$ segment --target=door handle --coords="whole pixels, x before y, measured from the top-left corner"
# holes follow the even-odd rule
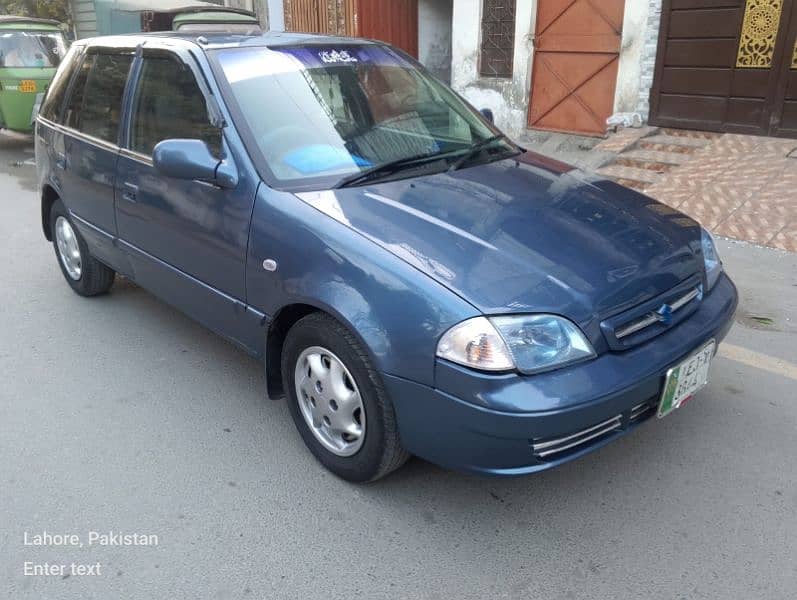
[[[138,201],[137,200],[138,186],[127,182],[123,183],[123,191],[122,196],[124,200],[134,203]]]
[[[66,170],[66,153],[56,152],[55,155],[55,163],[56,167],[62,170]]]

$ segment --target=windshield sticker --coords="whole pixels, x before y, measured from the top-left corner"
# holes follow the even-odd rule
[[[407,63],[399,56],[387,48],[376,44],[358,44],[346,46],[314,46],[310,45],[298,47],[286,47],[272,48],[277,52],[289,55],[300,61],[304,68],[310,68],[340,66],[350,66],[354,67],[361,63],[384,66],[401,66],[406,67]]]
[[[350,55],[348,51],[344,50],[340,51],[336,50],[324,51],[319,52],[319,56],[322,62],[327,63],[354,63],[359,62],[357,58]]]

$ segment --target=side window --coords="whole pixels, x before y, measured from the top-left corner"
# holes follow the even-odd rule
[[[70,81],[79,61],[79,55],[76,47],[73,47],[67,54],[61,65],[48,88],[40,113],[45,118],[55,122],[60,122],[61,114],[61,109],[65,95],[68,89]]]
[[[128,73],[133,59],[132,55],[110,54],[90,54],[84,60],[76,76],[71,95],[66,107],[64,118],[65,125],[86,134],[109,142],[116,143],[122,108],[122,98]]]
[[[72,90],[64,112],[63,122],[68,127],[76,129],[78,128],[80,116],[82,108],[88,74],[94,62],[96,55],[91,55],[85,57],[80,65],[72,86]]]
[[[210,123],[205,99],[190,68],[175,57],[146,57],[143,63],[133,110],[130,145],[132,150],[150,156],[155,146],[161,141],[174,138],[199,139],[206,142],[216,156],[220,155],[221,131]]]
[[[122,109],[123,95],[128,75],[133,59],[133,55],[111,54],[98,54],[88,75],[78,129],[85,134],[113,143],[117,143],[118,131]]]

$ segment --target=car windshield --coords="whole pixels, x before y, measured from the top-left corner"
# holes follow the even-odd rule
[[[0,67],[12,68],[57,67],[66,53],[66,45],[62,34],[58,32],[42,32],[0,31]]]
[[[474,145],[496,137],[497,133],[471,108],[445,86],[388,47],[380,45],[351,45],[229,49],[217,52],[218,64],[232,91],[233,101],[245,120],[250,140],[262,157],[269,172],[281,186],[324,189],[368,171],[375,172],[383,165],[390,165],[392,177],[445,169],[469,153]],[[516,146],[499,138],[467,158],[468,162],[493,160],[517,151]]]

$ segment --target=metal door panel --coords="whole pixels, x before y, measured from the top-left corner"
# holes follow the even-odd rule
[[[618,66],[624,7],[624,0],[540,0],[538,6],[530,104],[528,124],[532,128],[603,136],[606,129],[606,119],[612,114]]]

